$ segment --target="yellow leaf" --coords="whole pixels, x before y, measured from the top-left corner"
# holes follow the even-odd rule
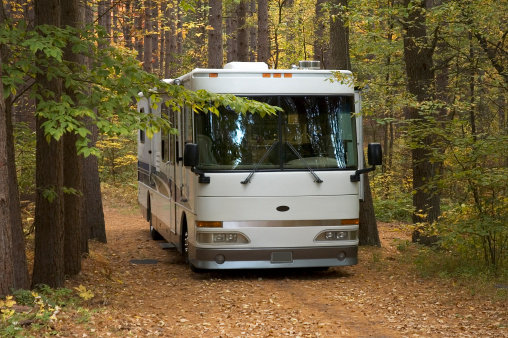
[[[79,292],[79,296],[85,300],[85,301],[90,299],[94,297],[94,293],[90,290],[87,290],[85,286],[81,285],[79,287],[75,287],[75,289]]]
[[[15,305],[16,303],[17,302],[12,299],[12,296],[7,296],[5,302],[4,301],[5,306],[9,308]]]

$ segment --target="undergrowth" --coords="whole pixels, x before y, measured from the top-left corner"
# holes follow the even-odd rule
[[[32,291],[26,290],[13,290],[12,294],[0,299],[0,337],[35,337],[58,334],[58,330],[63,322],[72,321],[76,323],[82,323],[90,319],[91,315],[91,310],[87,309],[88,301],[95,296],[92,291],[81,285],[74,290],[63,288],[53,289],[45,285],[41,285]]]
[[[418,275],[422,278],[427,278],[446,279],[453,280],[453,283],[466,287],[469,291],[471,295],[480,295],[496,301],[508,301],[508,269],[505,265],[501,268],[495,269],[485,266],[482,261],[478,260],[477,261],[471,260],[470,256],[461,254],[456,250],[447,250],[438,244],[434,246],[425,246],[413,243],[409,240],[396,239],[393,244],[401,254],[398,259],[399,263],[410,264]]]

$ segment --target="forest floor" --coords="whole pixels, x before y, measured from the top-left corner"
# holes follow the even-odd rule
[[[90,257],[84,260],[83,272],[68,281],[68,287],[72,289],[82,285],[95,294],[85,307],[91,310],[85,320],[80,313],[67,313],[52,329],[61,336],[92,337],[156,336],[171,337],[464,337],[508,337],[508,305],[505,298],[488,297],[471,287],[447,278],[424,278],[418,275],[410,259],[405,259],[408,234],[397,224],[379,224],[382,248],[360,247],[360,263],[356,266],[332,268],[326,271],[302,270],[260,270],[195,273],[190,270],[176,250],[163,250],[157,241],[150,240],[148,224],[136,210],[121,208],[105,208],[108,244],[92,243]],[[150,264],[134,264],[132,260],[147,260]]]

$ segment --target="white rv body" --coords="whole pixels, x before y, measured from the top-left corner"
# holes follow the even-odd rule
[[[219,116],[199,116],[186,107],[181,113],[168,113],[172,124],[180,131],[178,135],[155,134],[151,140],[140,131],[138,137],[138,201],[143,214],[150,223],[153,237],[161,236],[184,254],[193,269],[225,269],[323,267],[357,264],[358,230],[360,183],[351,177],[363,164],[361,121],[359,113],[359,98],[350,81],[333,81],[333,71],[300,69],[282,70],[268,69],[265,63],[230,63],[223,69],[197,69],[175,80],[192,91],[203,89],[216,93],[233,94],[282,104],[286,110],[280,117],[237,117],[224,109]],[[185,167],[183,162],[184,144],[198,144],[201,163],[195,168]],[[143,97],[138,104],[139,111],[160,115],[165,106],[161,104],[155,107]],[[332,130],[332,135],[320,135],[318,130]],[[320,106],[332,112],[322,116]],[[351,74],[347,71],[339,71],[346,78]],[[299,103],[305,104],[307,108],[300,107]]]

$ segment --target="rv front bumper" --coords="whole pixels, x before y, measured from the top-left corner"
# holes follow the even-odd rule
[[[272,248],[252,249],[206,249],[190,247],[189,252],[190,264],[198,269],[211,269],[215,270],[226,269],[257,269],[280,268],[299,268],[322,267],[343,266],[354,265],[358,263],[358,247],[353,246],[351,247],[327,247],[270,249]]]

